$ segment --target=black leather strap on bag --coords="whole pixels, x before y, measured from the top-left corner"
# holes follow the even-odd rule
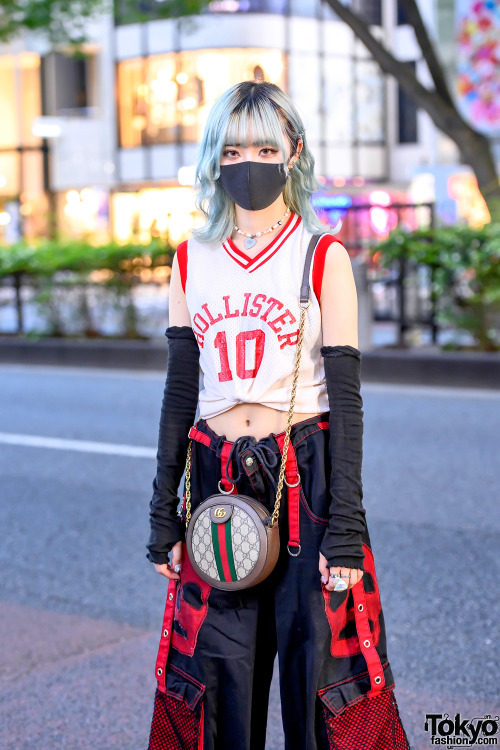
[[[323,234],[315,234],[311,237],[306,256],[300,293],[300,299],[301,303],[306,303],[309,298],[310,291],[309,284],[310,269],[313,255],[319,241]]]

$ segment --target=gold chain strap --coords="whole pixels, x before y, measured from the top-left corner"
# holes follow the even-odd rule
[[[283,448],[283,452],[277,489],[275,505],[270,526],[273,527],[278,520],[281,496],[284,478],[292,421],[300,364],[302,344],[304,332],[305,313],[310,304],[310,299],[308,299],[307,304],[303,304],[299,299],[298,304],[301,309],[301,313],[295,366],[288,420]],[[191,494],[190,481],[191,459],[192,440],[190,440],[187,453],[185,481],[186,487],[186,529],[188,525],[191,517]]]

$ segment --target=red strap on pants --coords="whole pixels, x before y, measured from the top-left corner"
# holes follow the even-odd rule
[[[289,538],[288,547],[293,546],[300,547],[300,524],[299,520],[300,498],[300,478],[294,446],[290,440],[288,445],[285,469],[285,478],[288,483],[287,488],[289,531]],[[285,434],[281,434],[275,435],[282,456],[284,450]]]
[[[365,597],[365,593],[362,579],[351,588],[353,594],[356,628],[359,640],[360,647],[366,661],[370,678],[371,688],[366,695],[372,697],[380,693],[385,684],[385,677],[380,658],[375,646],[370,628]]]
[[[231,451],[232,443],[228,441],[224,441],[221,453],[221,472],[222,474],[221,481],[223,488],[226,492],[231,492],[228,494],[237,494],[237,490],[236,485],[232,482],[228,481],[226,477],[226,469],[228,474],[231,478],[231,468],[228,464],[229,455]]]
[[[172,632],[173,617],[175,608],[176,590],[178,579],[169,579],[163,622],[162,631],[155,668],[155,674],[158,684],[158,688],[161,692],[166,693],[165,672],[166,664]]]

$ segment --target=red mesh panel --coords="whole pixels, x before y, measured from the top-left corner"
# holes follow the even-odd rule
[[[323,704],[323,708],[330,750],[410,750],[410,746],[400,718],[397,704],[393,690],[378,694],[371,698],[365,697],[348,707],[336,717]]]
[[[197,750],[201,723],[200,718],[184,701],[175,698],[156,689],[152,722],[148,750]]]

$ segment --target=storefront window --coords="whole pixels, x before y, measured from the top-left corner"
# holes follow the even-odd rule
[[[0,87],[0,107],[2,126],[0,129],[0,148],[6,148],[19,145],[20,139],[17,100],[16,72],[15,57],[11,55],[4,55],[0,57],[0,76],[2,83]]]
[[[260,77],[284,87],[284,57],[281,52],[263,49],[224,49],[188,51],[128,60],[118,63],[118,106],[120,147],[127,148],[148,145],[180,142],[200,142],[208,113],[220,94],[237,82]]]
[[[349,58],[330,58],[325,61],[325,84],[326,88],[325,103],[327,114],[326,136],[330,145],[341,145],[350,144],[353,138],[353,61]]]
[[[355,64],[356,88],[355,123],[355,134],[359,143],[384,143],[384,123],[383,118],[384,96],[383,80],[378,63],[373,60],[356,60]]]
[[[39,56],[33,53],[24,53],[18,56],[20,88],[21,122],[21,143],[25,146],[40,146],[40,138],[32,134],[32,126],[33,120],[42,114],[41,102],[40,60]]]
[[[117,69],[118,103],[118,113],[120,145],[126,148],[140,146],[143,141],[143,133],[147,125],[147,104],[145,98],[146,88],[144,72],[144,61],[140,59],[131,59],[118,64]]]
[[[178,244],[187,234],[194,224],[198,213],[195,208],[192,188],[180,187],[170,188],[147,188],[132,192],[115,193],[112,197],[112,206],[113,236],[119,242],[126,242],[132,240],[147,243],[152,237],[157,237],[174,244]]]
[[[41,114],[40,85],[40,63],[38,55],[31,53],[23,53],[18,55],[0,55],[0,78],[2,82],[0,89],[0,110],[2,125],[0,129],[0,148],[7,148],[25,145],[39,145],[40,140],[32,135],[32,120]]]
[[[58,227],[62,235],[74,238],[91,236],[95,242],[106,242],[109,238],[109,198],[108,191],[103,188],[87,187],[80,190],[73,189],[57,194]]]
[[[47,208],[43,193],[43,173],[41,143],[40,138],[34,136],[32,131],[33,119],[41,115],[40,58],[36,53],[23,52],[17,55],[4,55],[0,57],[0,112],[2,124],[0,131],[0,240],[6,242],[15,242],[22,236],[32,236],[45,227]]]
[[[16,152],[4,152],[0,154],[0,195],[9,196],[19,195],[20,190],[20,155]]]
[[[83,57],[52,51],[43,56],[41,66],[44,93],[43,104],[44,115],[50,116],[77,117],[84,117],[91,116],[96,102],[96,74],[97,56],[88,46]]]

